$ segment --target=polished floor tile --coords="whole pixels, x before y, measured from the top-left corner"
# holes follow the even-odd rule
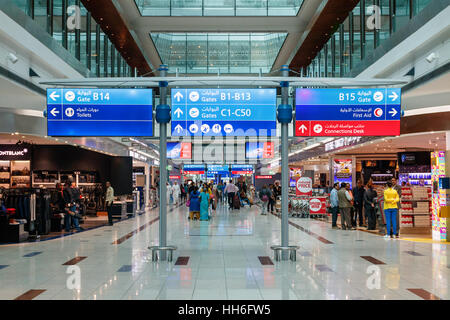
[[[145,300],[149,299],[172,300],[205,299],[209,300],[312,299],[347,300],[399,300],[450,299],[449,281],[450,277],[450,252],[446,245],[387,239],[366,232],[333,230],[328,223],[309,219],[291,218],[289,227],[290,245],[298,245],[297,261],[275,261],[270,246],[281,243],[280,219],[273,215],[261,216],[258,208],[245,208],[232,213],[220,206],[210,222],[188,221],[186,206],[169,209],[167,243],[177,246],[172,264],[164,261],[153,262],[148,247],[158,244],[159,222],[158,211],[152,210],[143,215],[109,226],[49,241],[14,245],[0,246],[0,299],[12,300],[22,295],[38,300]],[[79,289],[71,288],[76,282],[80,285]]]

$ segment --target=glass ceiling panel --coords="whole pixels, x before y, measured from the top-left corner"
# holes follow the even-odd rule
[[[135,0],[136,5],[142,16],[296,16],[304,0]]]
[[[149,35],[153,41],[163,63],[169,65],[169,73],[175,73],[178,67],[178,72],[191,74],[200,73],[236,73],[245,74],[252,73],[256,74],[260,72],[265,73],[269,73],[288,33],[153,33]]]

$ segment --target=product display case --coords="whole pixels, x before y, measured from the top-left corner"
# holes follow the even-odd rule
[[[431,153],[432,177],[432,236],[433,240],[444,241],[449,241],[449,236],[447,232],[448,209],[450,205],[450,193],[449,186],[442,182],[446,179],[448,183],[448,177],[450,172],[448,163],[450,155],[450,152],[439,151]]]
[[[11,178],[10,161],[0,161],[0,188],[10,188]]]
[[[427,173],[400,173],[399,176],[399,181],[400,185],[403,182],[408,183],[412,186],[418,185],[427,186],[431,186],[432,183],[431,178],[431,172]]]
[[[31,186],[30,163],[30,161],[11,161],[11,186],[15,183],[17,188],[30,188]]]
[[[33,187],[37,187],[41,185],[49,187],[53,187],[56,185],[56,181],[59,180],[59,175],[57,171],[33,171],[32,176],[32,183]]]
[[[377,184],[384,185],[394,177],[394,174],[388,174],[390,173],[382,174],[375,174],[375,173],[371,175],[371,178],[374,184]]]
[[[429,233],[431,229],[431,191],[430,187],[416,186],[410,187],[402,187],[400,217],[400,224],[401,232],[424,233]]]
[[[98,173],[96,172],[80,172],[78,175],[78,185],[93,185],[98,182]]]

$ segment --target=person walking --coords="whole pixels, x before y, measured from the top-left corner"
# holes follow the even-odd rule
[[[200,193],[197,186],[193,186],[193,188],[190,194],[189,195],[189,219],[196,220],[194,219],[200,218]]]
[[[221,180],[217,186],[217,190],[218,194],[217,197],[220,203],[223,203],[223,194],[224,186]]]
[[[363,199],[364,205],[364,209],[367,216],[367,230],[375,230],[376,226],[376,216],[375,209],[376,203],[377,193],[374,189],[372,180],[369,180],[368,185],[367,183],[367,188],[365,191]]]
[[[180,188],[177,181],[174,181],[174,185],[172,187],[173,205],[178,205],[180,198]]]
[[[267,215],[268,205],[267,207],[268,202],[272,195],[272,193],[268,187],[265,184],[260,192],[259,196],[262,202],[262,210],[261,215]]]
[[[231,209],[233,209],[233,199],[235,195],[235,194],[238,190],[238,188],[231,182],[229,182],[226,186],[224,190],[228,197],[228,202],[230,210]]]
[[[108,222],[111,227],[113,225],[112,212],[112,207],[114,199],[114,190],[109,181],[107,182],[106,183],[106,196],[105,200],[108,214]]]
[[[353,221],[352,222],[354,226],[359,225],[357,226],[362,227],[364,223],[363,214],[363,201],[365,189],[363,185],[361,180],[359,180],[358,179],[356,189],[355,187],[353,191],[354,199],[354,208],[355,212]]]
[[[396,191],[399,197],[400,198],[401,198],[402,192],[402,188],[401,186],[397,184],[397,182],[396,178],[392,178],[391,180],[392,184],[392,188]],[[397,214],[396,218],[396,224],[397,228],[396,229],[396,233],[398,236],[399,232],[400,226],[400,221],[399,214]],[[401,205],[400,200],[397,204],[397,213],[400,211]]]
[[[167,189],[166,193],[167,205],[170,205],[171,204],[172,192],[172,187],[169,182],[166,182],[166,189]]]
[[[339,201],[338,197],[339,183],[335,183],[331,191],[330,196],[330,200],[332,215],[332,227],[333,229],[337,229],[337,219],[339,208]]]
[[[81,231],[81,229],[79,225],[78,219],[75,215],[76,211],[76,207],[75,200],[73,196],[73,193],[71,189],[71,183],[67,182],[63,191],[63,198],[65,211],[64,218],[65,232],[71,232],[72,222],[77,230],[77,231]]]
[[[399,237],[397,229],[397,222],[398,208],[399,196],[397,192],[393,187],[392,181],[387,181],[387,188],[384,192],[384,210],[386,221],[386,233],[385,237],[388,238],[388,237],[393,238],[393,234],[394,232],[397,239]]]
[[[340,190],[338,191],[339,211],[341,215],[341,226],[342,230],[346,230],[347,229],[352,230],[356,229],[352,226],[351,216],[352,198],[347,188],[349,188],[349,184],[343,183],[342,182]]]
[[[205,183],[205,185],[201,193],[200,194],[200,221],[208,221],[209,219],[209,215],[210,195],[211,195],[208,191],[208,189]]]
[[[270,183],[269,188],[271,195],[267,204],[267,209],[270,213],[274,213],[274,208],[276,201],[276,191],[274,187],[275,186],[271,184]]]

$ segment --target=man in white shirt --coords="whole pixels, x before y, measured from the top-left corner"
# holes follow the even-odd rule
[[[228,183],[224,190],[224,191],[228,196],[228,200],[229,208],[232,209],[233,207],[233,199],[235,195],[235,194],[238,190],[238,187],[231,182],[229,183]]]
[[[105,199],[108,215],[108,221],[110,226],[114,225],[113,224],[112,215],[112,207],[114,199],[114,190],[112,187],[110,181],[106,182],[106,189],[107,187],[106,194],[106,199]]]

